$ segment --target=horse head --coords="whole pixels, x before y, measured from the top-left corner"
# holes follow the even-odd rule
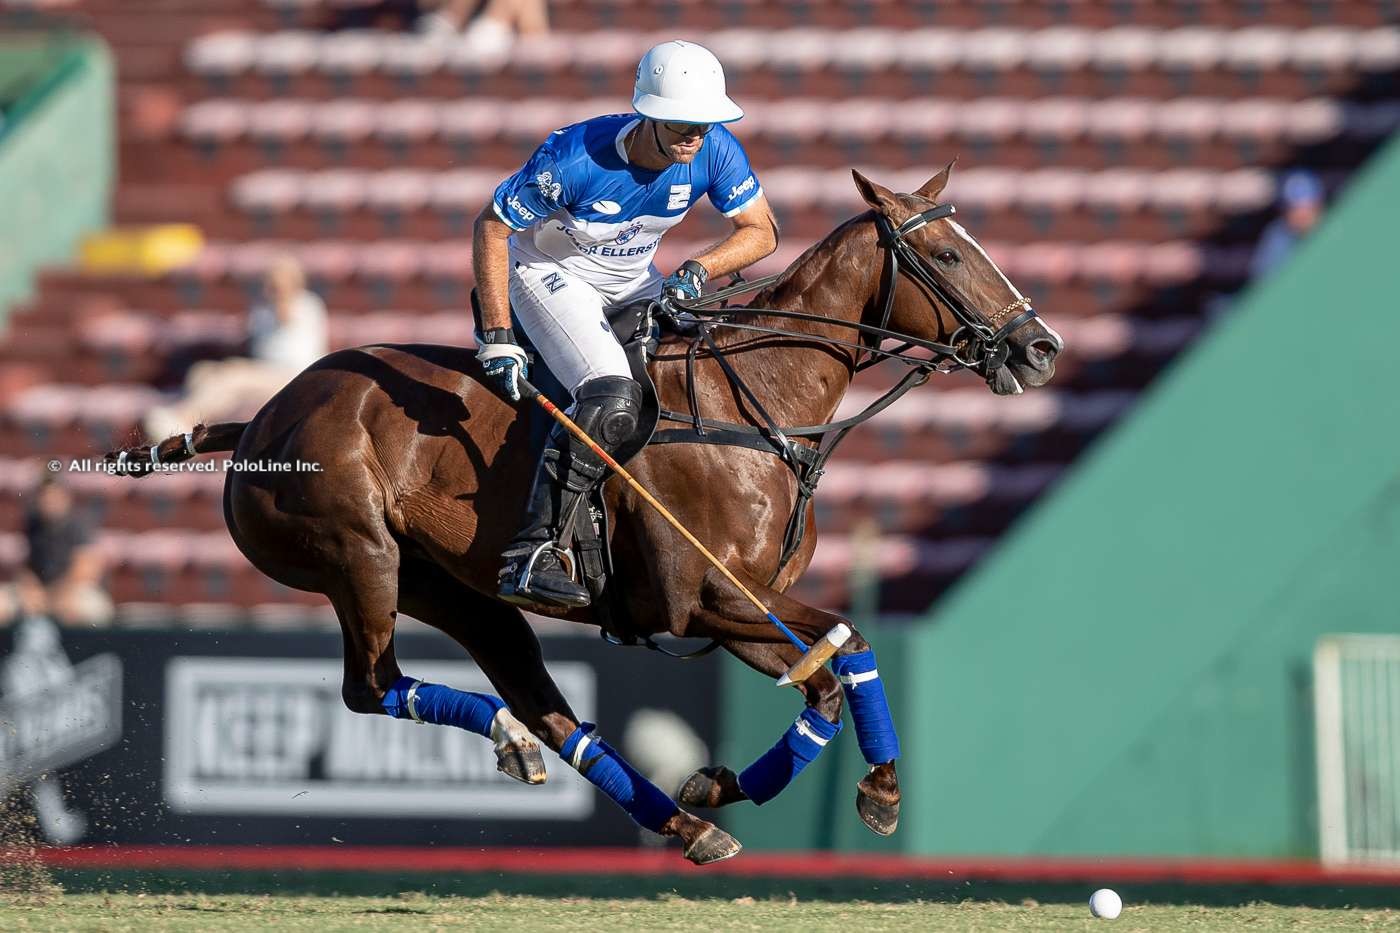
[[[985,377],[993,392],[1004,395],[1047,384],[1054,375],[1056,357],[1064,345],[1059,335],[1032,312],[1029,300],[1009,281],[977,241],[953,216],[951,206],[937,203],[953,168],[952,162],[912,194],[898,194],[853,170],[857,190],[875,213],[878,241],[890,258],[884,269],[897,266],[902,273],[887,280],[885,272],[879,272],[868,313],[880,317],[883,327],[924,340],[950,343],[959,348],[958,360]]]

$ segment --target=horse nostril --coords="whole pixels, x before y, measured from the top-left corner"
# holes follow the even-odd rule
[[[1035,340],[1027,346],[1027,360],[1038,369],[1045,369],[1052,363],[1063,345],[1058,341],[1048,337]]]

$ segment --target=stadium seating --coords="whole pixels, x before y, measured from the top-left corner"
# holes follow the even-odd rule
[[[296,255],[330,308],[332,345],[427,341],[470,345],[471,221],[499,182],[554,128],[591,115],[626,110],[635,61],[650,44],[682,34],[711,46],[724,61],[747,118],[735,126],[784,225],[781,249],[751,273],[776,272],[861,206],[848,171],[853,165],[889,186],[911,191],[955,155],[961,158],[946,195],[993,257],[1069,341],[1053,387],[1016,398],[995,398],[968,377],[937,378],[853,434],[823,479],[817,507],[822,537],[800,596],[840,608],[864,574],[877,577],[885,610],[920,610],[959,577],[1096,436],[1131,408],[1140,392],[1245,281],[1250,253],[1284,167],[1306,161],[1334,193],[1379,141],[1400,127],[1400,37],[1390,4],[1352,0],[974,1],[870,0],[552,1],[553,34],[487,55],[469,41],[336,27],[352,4],[345,0],[164,0],[147,11],[118,0],[29,0],[25,16],[51,16],[104,33],[117,51],[124,116],[157,91],[174,101],[161,118],[127,122],[121,145],[118,219],[133,222],[187,220],[201,225],[209,244],[190,266],[151,278],[47,269],[34,300],[14,311],[0,346],[0,528],[14,529],[42,458],[88,456],[133,437],[140,415],[179,380],[182,364],[236,347],[259,276],[275,256]],[[218,474],[187,474],[134,484],[91,473],[72,477],[80,499],[100,514],[122,620],[151,625],[176,604],[190,617],[221,625],[240,606],[265,626],[324,624],[324,601],[274,585],[245,562],[223,530]],[[669,269],[725,229],[702,208],[666,241],[657,264]],[[888,382],[877,373],[859,376],[839,414],[853,414]],[[23,556],[18,535],[0,533],[0,578]]]

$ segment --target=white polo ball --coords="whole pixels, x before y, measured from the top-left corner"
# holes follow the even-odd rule
[[[1090,909],[1093,916],[1106,919],[1116,919],[1122,911],[1122,901],[1119,895],[1111,889],[1099,889],[1092,894],[1089,900]]]

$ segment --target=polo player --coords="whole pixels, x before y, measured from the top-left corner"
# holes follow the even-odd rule
[[[501,183],[475,223],[473,263],[483,328],[477,356],[495,387],[514,402],[521,398],[519,379],[527,376],[527,358],[512,329],[511,310],[540,356],[573,396],[572,419],[610,454],[631,438],[637,427],[642,392],[603,313],[607,307],[659,296],[698,299],[708,279],[741,270],[777,249],[777,223],[739,140],[725,127],[744,115],[728,95],[719,59],[702,46],[678,40],[659,44],[646,53],[637,68],[632,114],[601,116],[554,131],[521,169]],[[579,504],[604,477],[604,462],[557,425],[538,464],[523,526],[503,553],[498,595],[516,604],[576,608],[589,604],[589,592],[569,574],[556,545]],[[663,279],[653,262],[659,241],[704,194],[734,227],[722,241],[689,259]]]

